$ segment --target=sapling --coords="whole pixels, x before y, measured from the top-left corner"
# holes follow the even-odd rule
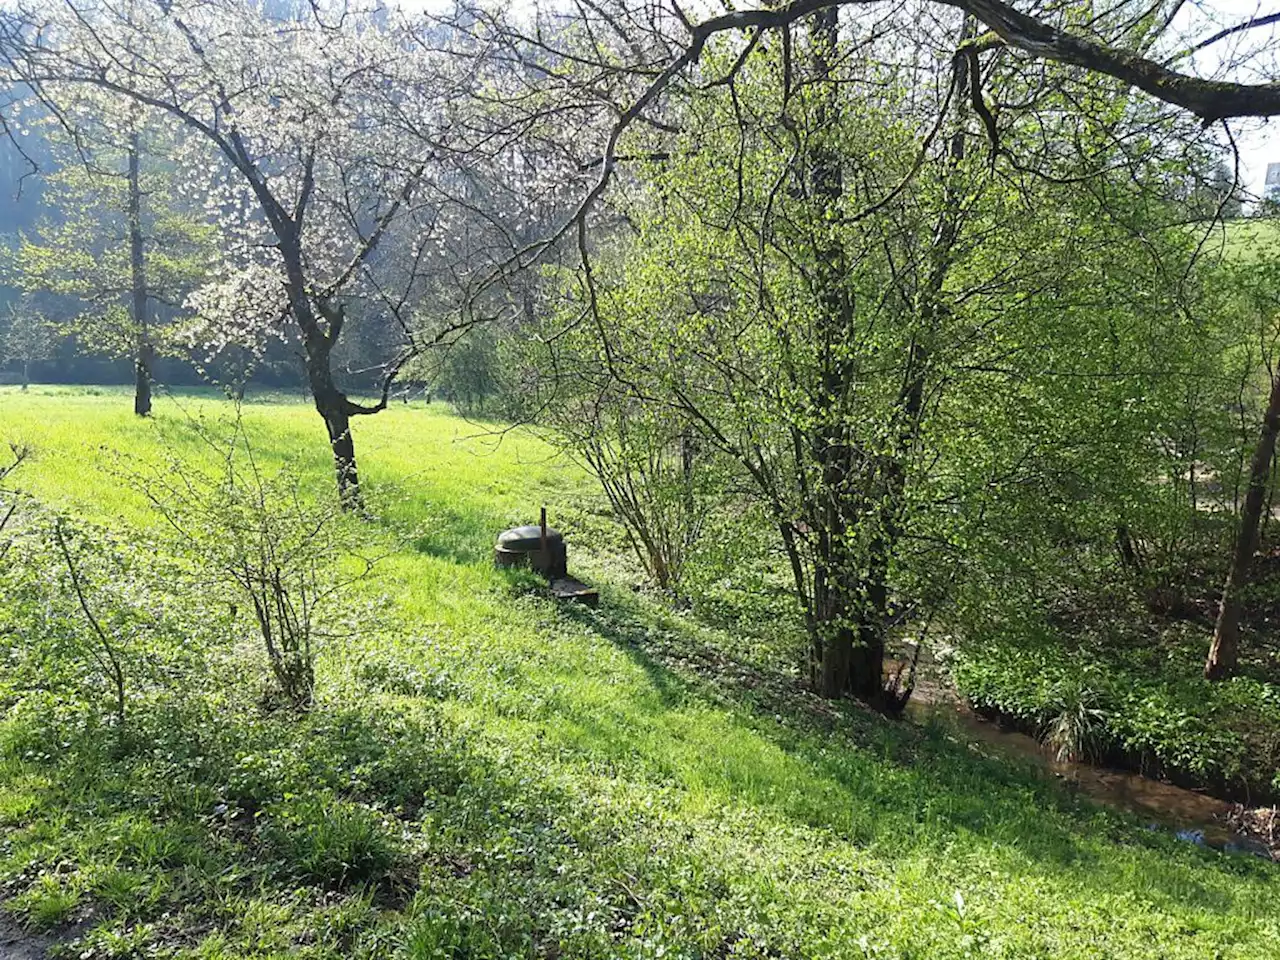
[[[265,470],[256,458],[240,421],[226,442],[205,434],[203,439],[220,452],[217,463],[172,457],[163,467],[133,479],[178,537],[180,550],[193,559],[207,590],[221,595],[232,609],[250,611],[280,693],[296,709],[308,709],[314,698],[316,644],[330,633],[349,601],[349,588],[370,573],[377,559],[357,550],[353,525],[336,497],[309,493],[296,470],[288,465],[272,471]]]

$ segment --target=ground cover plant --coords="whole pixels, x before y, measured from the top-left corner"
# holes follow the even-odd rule
[[[718,626],[633,587],[641,574],[594,488],[579,469],[524,432],[493,433],[433,406],[395,406],[362,426],[369,518],[339,517],[386,556],[348,598],[361,616],[317,645],[314,702],[304,711],[275,699],[269,663],[243,612],[172,608],[164,585],[132,578],[135,660],[125,740],[114,737],[110,689],[79,672],[74,645],[33,652],[7,592],[0,627],[6,659],[0,732],[0,887],[13,920],[63,937],[67,955],[219,957],[1269,957],[1280,935],[1273,865],[1191,846],[1069,794],[1026,765],[982,755],[944,723],[919,728],[804,693],[795,681],[798,661],[743,630]],[[142,491],[125,482],[125,463],[211,455],[199,433],[230,423],[231,405],[205,397],[158,402],[154,422],[136,421],[112,393],[37,388],[0,392],[0,424],[32,453],[4,485],[18,486],[44,511],[112,531],[115,541],[158,557],[173,544]],[[554,607],[527,576],[494,571],[488,554],[496,531],[530,518],[543,502],[569,538],[571,566],[603,587],[600,611]],[[244,405],[241,426],[265,468],[287,463],[306,489],[328,496],[332,469],[307,405],[279,400]],[[72,609],[58,621],[69,640],[88,635]],[[123,610],[95,576],[90,601]],[[175,552],[169,582],[180,591],[185,559]],[[32,682],[59,664],[58,683]]]
[[[1208,786],[1218,794],[1257,804],[1273,801],[1280,789],[1277,774],[1280,751],[1280,694],[1269,672],[1244,673],[1218,685],[1204,680],[1200,669],[1204,622],[1140,634],[1096,632],[1085,630],[1039,637],[1014,634],[959,653],[949,669],[959,693],[980,710],[1023,727],[1053,743],[1065,757],[1089,758],[1198,786]],[[1150,626],[1135,616],[1122,626]]]

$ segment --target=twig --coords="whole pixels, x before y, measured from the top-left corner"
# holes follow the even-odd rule
[[[107,659],[107,664],[99,663],[106,667],[115,687],[116,697],[117,735],[118,740],[123,737],[125,722],[125,680],[122,666],[105,631],[91,610],[85,596],[78,570],[72,557],[63,532],[63,520],[59,518],[55,521],[54,534],[67,568],[75,594],[81,609],[101,643]]]

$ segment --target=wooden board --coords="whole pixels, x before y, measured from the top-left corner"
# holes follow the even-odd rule
[[[564,601],[582,603],[593,608],[597,607],[599,602],[598,591],[584,583],[571,578],[564,577],[552,580],[550,587],[551,593],[554,598]]]

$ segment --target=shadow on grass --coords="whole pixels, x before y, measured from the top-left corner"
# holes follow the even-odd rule
[[[891,856],[922,849],[941,857],[962,837],[969,834],[994,847],[1010,848],[1035,871],[1069,871],[1088,882],[1100,865],[1100,842],[1142,850],[1169,863],[1172,875],[1147,877],[1148,883],[1172,900],[1225,913],[1232,906],[1228,898],[1194,881],[1195,870],[1211,869],[1238,876],[1275,876],[1274,866],[1246,857],[1227,857],[1194,849],[1142,829],[1130,816],[1108,812],[1066,790],[1031,763],[979,754],[949,725],[940,721],[918,726],[881,717],[854,703],[830,703],[798,689],[798,679],[726,650],[714,648],[671,615],[646,609],[632,597],[611,595],[597,612],[566,606],[561,616],[620,648],[643,672],[656,695],[656,706],[645,708],[653,716],[695,697],[721,702],[746,713],[749,731],[770,741],[787,761],[720,773],[718,786],[729,794],[811,826],[832,828],[854,842]],[[606,724],[597,729],[603,747],[614,733]],[[707,742],[708,766],[719,744]]]
[[[302,715],[226,709],[194,699],[134,713],[131,750],[109,750],[106,735],[68,739],[57,757],[41,752],[51,732],[40,723],[0,722],[0,798],[20,784],[26,798],[25,827],[7,838],[0,862],[9,909],[20,918],[86,938],[73,952],[145,927],[150,944],[161,949],[192,945],[192,931],[210,931],[219,945],[235,943],[280,956],[321,944],[347,957],[358,933],[390,925],[381,935],[419,943],[422,956],[508,956],[545,936],[554,915],[576,902],[597,904],[606,930],[634,914],[623,893],[601,895],[617,862],[607,854],[610,836],[594,836],[595,824],[574,821],[574,800],[551,786],[520,776],[409,697],[383,697],[376,681],[361,704]],[[594,852],[604,876],[567,874],[555,865],[578,861],[585,850]],[[339,929],[325,923],[325,910],[351,904],[368,908]],[[487,909],[495,891],[501,891],[501,911]]]

